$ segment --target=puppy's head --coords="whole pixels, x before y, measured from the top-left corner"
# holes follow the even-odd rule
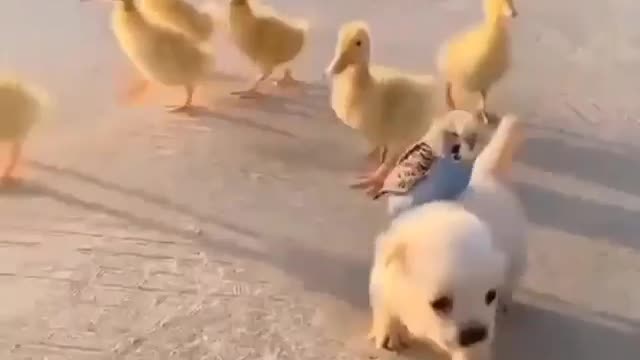
[[[387,249],[385,262],[387,266],[395,266],[399,278],[395,304],[400,304],[396,310],[413,335],[434,340],[450,352],[487,345],[493,338],[496,307],[500,288],[504,280],[505,257],[493,247],[491,233],[487,225],[458,205],[444,202],[437,202],[423,206],[394,224],[397,240]]]

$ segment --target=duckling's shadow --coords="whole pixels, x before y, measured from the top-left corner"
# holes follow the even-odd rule
[[[296,135],[288,131],[272,126],[258,122],[249,117],[215,111],[210,108],[202,106],[194,106],[185,113],[185,114],[190,117],[196,118],[206,123],[214,121],[225,121],[236,126],[241,126],[289,138],[296,138]]]
[[[294,101],[295,97],[290,95],[274,94],[263,92],[256,98],[241,98],[238,96],[232,96],[218,100],[215,105],[218,107],[233,109],[241,109],[244,111],[255,113],[257,117],[263,114],[269,115],[271,119],[274,115],[278,117],[285,116],[289,118],[306,119],[313,117],[315,114],[301,103]]]
[[[330,106],[329,90],[327,86],[319,83],[309,82],[300,86],[301,91],[294,93],[275,93],[274,96],[279,96],[286,97],[289,103],[298,105],[314,112],[326,112],[331,111]]]
[[[23,179],[16,179],[12,181],[7,183],[2,183],[0,186],[0,196],[11,197],[40,197],[46,195],[41,185],[31,181]]]
[[[290,143],[258,142],[252,145],[255,151],[263,156],[265,156],[282,161],[293,168],[301,170],[316,170],[320,169],[340,173],[352,173],[360,171],[364,162],[353,149],[347,148],[343,145],[337,142],[321,141],[317,140],[315,141],[305,141],[304,145]]]

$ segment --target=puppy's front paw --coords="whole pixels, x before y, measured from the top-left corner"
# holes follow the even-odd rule
[[[377,326],[373,324],[368,336],[369,340],[373,341],[377,349],[386,349],[392,351],[398,351],[407,347],[410,339],[406,329],[403,325],[394,321],[390,321],[384,326]]]

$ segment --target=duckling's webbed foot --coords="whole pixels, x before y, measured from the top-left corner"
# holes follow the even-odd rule
[[[167,111],[171,113],[175,113],[188,112],[192,107],[191,105],[183,104],[185,105],[173,106],[166,106]]]
[[[390,166],[385,162],[378,167],[373,173],[359,177],[357,180],[350,185],[351,188],[360,189],[364,189],[368,196],[373,197],[382,189],[385,180],[388,175],[392,169],[392,166]]]
[[[297,87],[301,85],[303,83],[302,82],[293,78],[292,73],[290,69],[286,69],[282,78],[274,82],[276,86],[283,88]]]
[[[250,88],[251,89],[240,91],[235,91],[230,94],[235,95],[243,99],[256,99],[264,97],[265,95],[254,87]]]
[[[184,104],[177,106],[167,106],[167,111],[173,113],[186,112],[190,110],[191,110],[192,106],[193,94],[195,89],[193,86],[187,85],[185,88],[186,94],[187,96],[185,100]]]
[[[246,90],[236,91],[231,92],[231,96],[232,95],[238,96],[243,99],[252,99],[261,98],[265,96],[263,93],[258,90],[259,85],[266,79],[271,75],[272,71],[265,71],[258,77],[254,83],[250,88]]]

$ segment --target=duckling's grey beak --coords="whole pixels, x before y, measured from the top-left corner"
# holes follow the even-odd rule
[[[518,15],[518,11],[514,9],[512,9],[511,16],[511,18],[516,18]]]

